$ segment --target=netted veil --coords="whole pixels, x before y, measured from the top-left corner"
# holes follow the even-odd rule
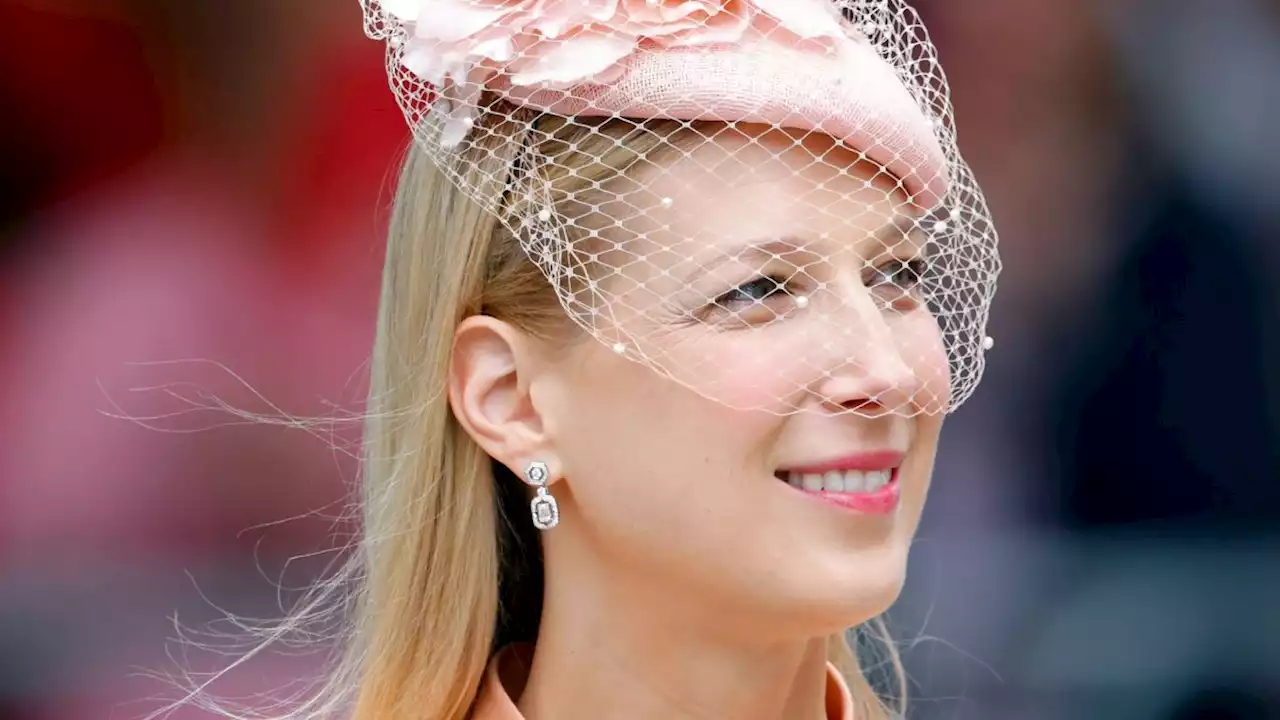
[[[958,149],[948,83],[918,13],[898,0],[362,0],[368,36],[386,42],[389,83],[420,148],[468,195],[496,215],[548,278],[571,320],[614,351],[710,398],[741,409],[785,413],[800,410],[825,375],[866,366],[869,352],[895,352],[909,365],[916,354],[936,353],[948,372],[947,391],[910,399],[908,412],[949,412],[965,401],[979,382],[991,341],[984,332],[1000,266],[996,233],[983,195]],[[784,199],[792,216],[806,219],[792,237],[755,237],[747,232],[697,236],[664,232],[692,199],[748,185],[781,167],[812,180],[813,192]],[[757,370],[757,393],[728,387],[717,374],[716,353],[687,338],[754,333],[807,370],[774,370],[765,353]],[[613,137],[650,132],[660,162],[638,157],[626,179],[582,177],[568,187],[556,179],[566,173],[589,174],[593,162],[580,153],[612,151],[610,144],[584,142],[613,125]],[[512,124],[521,126],[519,160],[500,174],[478,178],[459,164],[489,146],[498,127],[509,137]],[[683,162],[714,174],[716,186],[673,186],[660,168]],[[705,147],[714,144],[745,159],[731,169],[707,167]],[[902,322],[910,313],[929,313],[931,324]],[[670,328],[687,328],[678,341]]]

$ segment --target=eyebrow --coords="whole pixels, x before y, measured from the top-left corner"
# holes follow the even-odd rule
[[[763,259],[777,259],[789,253],[804,252],[818,253],[810,248],[811,243],[797,235],[786,235],[753,241],[721,253],[704,263],[698,263],[695,274],[706,273],[727,262],[748,257],[755,257]],[[910,215],[899,214],[890,222],[884,225],[867,237],[887,245],[894,237],[907,235],[920,226],[920,218]]]
[[[895,234],[905,236],[910,234],[914,230],[919,229],[921,222],[921,218],[910,215],[903,215],[899,214],[891,222],[882,227],[872,235],[883,243],[887,243]]]

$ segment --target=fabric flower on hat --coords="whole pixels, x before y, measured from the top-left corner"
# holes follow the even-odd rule
[[[637,52],[736,43],[748,35],[786,34],[798,42],[849,37],[841,16],[831,0],[381,0],[383,11],[403,25],[406,33],[402,64],[412,73],[441,91],[447,118],[441,143],[449,147],[461,141],[471,124],[476,103],[484,89],[499,82],[507,87],[565,89],[584,83],[609,84],[625,71],[625,60]]]

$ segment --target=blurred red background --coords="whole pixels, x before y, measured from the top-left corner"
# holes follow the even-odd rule
[[[197,625],[218,616],[212,605],[261,618],[280,613],[277,585],[312,581],[352,528],[338,521],[357,475],[358,424],[340,418],[359,411],[376,302],[385,211],[408,133],[386,85],[381,47],[363,38],[355,0],[0,0],[0,482],[0,720],[142,717],[162,688],[134,670],[166,668],[172,614]],[[1280,718],[1280,556],[1275,551],[1280,521],[1280,299],[1271,283],[1278,256],[1280,153],[1268,123],[1280,114],[1280,4],[1270,0],[1132,0],[1067,4],[1050,0],[916,2],[928,20],[953,83],[962,147],[984,184],[1001,230],[1006,268],[991,330],[998,341],[982,391],[951,420],[909,586],[895,615],[919,698],[915,718]],[[228,691],[279,686],[319,669],[314,659],[279,657],[227,682]],[[249,412],[328,419],[307,431],[252,423],[206,408],[216,398]]]

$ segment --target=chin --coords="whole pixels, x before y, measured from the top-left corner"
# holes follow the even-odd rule
[[[814,572],[796,580],[793,590],[777,609],[777,615],[787,617],[791,622],[782,621],[794,635],[817,636],[841,632],[869,621],[886,612],[899,598],[906,579],[906,549],[886,546],[873,551],[845,553],[834,563],[817,563]]]
[[[905,580],[905,572],[898,572],[862,578],[860,582],[844,584],[846,592],[840,595],[834,595],[826,599],[831,608],[824,632],[839,632],[869,621],[885,613],[899,599]]]

